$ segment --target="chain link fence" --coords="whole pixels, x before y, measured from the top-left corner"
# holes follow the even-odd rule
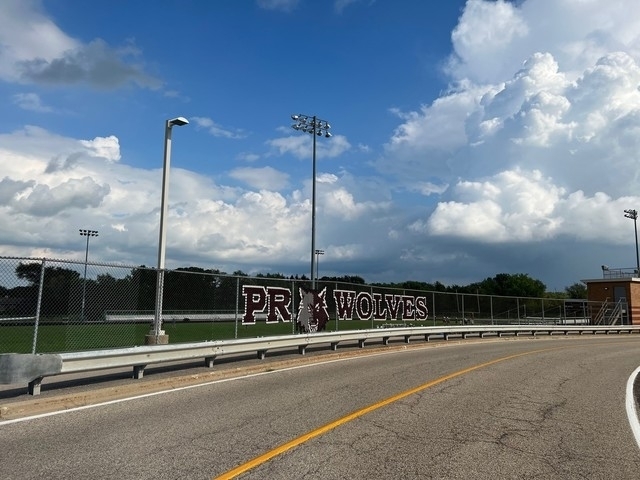
[[[0,353],[45,353],[130,347],[145,344],[145,337],[153,331],[157,275],[155,268],[47,259],[0,257]],[[590,323],[602,306],[599,302],[538,298],[501,297],[476,294],[394,289],[368,285],[317,281],[317,291],[323,291],[328,315],[325,330],[330,331],[391,327],[457,324],[575,324]],[[300,300],[311,284],[307,280],[225,275],[195,268],[165,271],[163,294],[162,328],[173,343],[291,334],[297,333],[296,321]],[[264,315],[257,315],[255,323],[243,322],[248,297],[243,293],[246,286],[262,287],[263,291],[291,292],[291,321],[267,322]],[[357,308],[347,316],[336,304],[341,292],[350,292]],[[421,297],[425,306],[423,316],[412,302]],[[397,303],[408,299],[403,314]],[[386,301],[385,308],[375,305]],[[371,314],[379,308],[383,313]]]

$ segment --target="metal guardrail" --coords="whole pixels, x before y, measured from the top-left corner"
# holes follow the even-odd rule
[[[0,384],[11,384],[28,383],[28,394],[39,395],[43,378],[49,376],[126,367],[133,367],[133,378],[142,378],[146,365],[175,361],[204,358],[206,367],[212,368],[215,358],[223,355],[256,352],[259,359],[263,359],[269,350],[297,348],[299,354],[304,355],[308,346],[328,344],[332,350],[336,350],[339,343],[356,342],[361,349],[367,341],[380,340],[387,346],[391,338],[403,338],[405,343],[409,343],[412,337],[422,336],[426,342],[435,336],[447,340],[452,336],[462,337],[475,336],[482,338],[488,335],[494,336],[527,334],[532,335],[561,333],[565,335],[591,333],[640,333],[640,325],[535,325],[474,325],[435,327],[406,327],[305,334],[166,345],[152,345],[118,349],[71,352],[56,354],[0,354]]]

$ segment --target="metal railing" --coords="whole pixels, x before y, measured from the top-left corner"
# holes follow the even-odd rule
[[[215,358],[224,355],[257,352],[258,358],[264,359],[267,351],[294,348],[303,356],[309,346],[326,344],[334,351],[340,343],[357,342],[358,348],[364,348],[366,342],[381,340],[383,345],[388,345],[391,338],[401,338],[408,344],[413,337],[420,336],[427,342],[436,337],[446,341],[453,337],[467,338],[474,335],[482,338],[486,336],[554,334],[615,333],[640,333],[639,326],[540,325],[475,325],[469,326],[413,327],[305,334],[208,342],[147,346],[132,348],[51,354],[0,354],[0,384],[28,383],[28,394],[39,395],[43,377],[133,366],[133,378],[142,378],[147,365],[174,361],[203,358],[207,367],[213,367]]]
[[[603,279],[629,278],[633,278],[638,276],[638,270],[634,268],[610,268],[602,265]]]
[[[603,302],[601,306],[593,318],[593,324],[598,325],[607,324],[612,325],[625,323],[626,312],[628,311],[628,307],[627,302],[623,300],[620,300],[614,304],[607,301]]]
[[[401,338],[408,344],[413,337],[420,336],[427,342],[436,337],[446,341],[453,337],[467,338],[474,335],[483,338],[488,335],[498,336],[509,335],[568,334],[601,333],[640,333],[640,326],[554,325],[480,325],[475,326],[412,327],[381,329],[280,336],[265,338],[255,338],[221,341],[149,346],[108,350],[99,350],[53,354],[0,354],[0,384],[27,383],[29,395],[39,395],[44,377],[57,375],[126,367],[133,367],[133,378],[141,379],[147,365],[173,361],[203,358],[207,367],[212,368],[215,358],[222,355],[257,352],[258,358],[263,359],[269,350],[297,348],[299,354],[304,355],[308,346],[328,344],[332,350],[337,350],[338,344],[348,342],[357,342],[358,348],[364,348],[366,342],[381,340],[383,345],[388,345],[391,338]]]

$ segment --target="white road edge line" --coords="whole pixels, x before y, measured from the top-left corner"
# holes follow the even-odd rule
[[[627,382],[626,389],[626,397],[625,401],[627,414],[630,426],[638,446],[640,449],[640,423],[638,419],[634,394],[634,384],[638,375],[640,372],[640,366],[631,374]]]
[[[104,406],[161,395],[173,392],[177,392],[195,388],[203,387],[219,383],[234,381],[292,370],[333,363],[362,358],[362,356],[349,357],[283,368],[277,368],[272,370],[230,378],[215,380],[208,382],[163,390],[155,392],[114,400],[88,405],[70,408],[63,410],[51,412],[19,418],[0,421],[0,428],[5,425],[43,418],[58,415]],[[367,357],[395,354],[409,351],[411,350],[394,350],[396,351],[383,352],[367,355]]]

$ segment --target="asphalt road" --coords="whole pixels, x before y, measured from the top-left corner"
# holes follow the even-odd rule
[[[271,371],[238,379],[230,378],[199,386],[14,423],[0,422],[0,479],[60,478],[177,479],[211,479],[240,467],[241,478],[272,479],[418,478],[459,479],[636,479],[640,477],[640,452],[628,423],[625,408],[625,390],[628,377],[640,364],[640,339],[636,336],[578,336],[424,344],[398,349],[382,349],[383,354],[351,357],[294,368],[274,363]]]

